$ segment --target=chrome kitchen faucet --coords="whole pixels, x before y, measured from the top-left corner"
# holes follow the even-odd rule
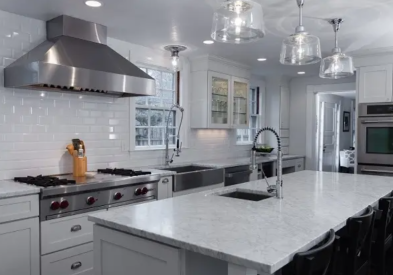
[[[253,170],[257,169],[256,160],[256,143],[258,138],[261,133],[265,131],[269,131],[273,133],[276,137],[278,146],[277,151],[277,178],[276,185],[271,185],[270,186],[266,179],[266,181],[268,185],[268,192],[270,193],[274,193],[278,199],[283,199],[283,190],[282,169],[282,159],[283,157],[281,149],[281,140],[279,136],[276,131],[272,128],[268,127],[266,127],[259,130],[254,139],[253,148],[252,146],[251,153],[251,169]]]
[[[176,104],[174,104],[171,108],[168,115],[167,119],[166,130],[165,135],[166,133],[165,146],[166,144],[165,153],[165,164],[167,165],[171,164],[176,152],[176,156],[179,157],[181,152],[182,144],[181,142],[180,144],[180,132],[182,124],[184,110],[185,109],[180,106]],[[172,111],[176,108],[179,109],[181,113],[181,118],[176,141],[176,147],[174,150],[174,152],[170,158],[169,153],[169,122]]]

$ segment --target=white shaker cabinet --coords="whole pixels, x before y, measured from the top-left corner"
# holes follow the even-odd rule
[[[40,273],[39,233],[39,221],[38,217],[1,224],[0,225],[0,274],[11,275],[39,275]]]
[[[392,88],[393,80],[393,64],[387,64],[385,65],[360,67],[358,71],[358,75],[357,79],[358,83],[358,93],[359,103],[369,103],[388,102],[392,102],[393,98],[393,92]]]

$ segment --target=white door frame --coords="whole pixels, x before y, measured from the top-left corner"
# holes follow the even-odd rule
[[[316,139],[317,153],[316,151],[317,157],[317,171],[323,171],[323,152],[321,152],[323,146],[321,142],[323,138],[323,134],[321,126],[324,122],[323,118],[320,117],[321,111],[320,107],[322,103],[320,99],[319,95],[327,94],[331,94],[331,92],[319,92],[315,94],[316,101],[318,105],[316,112],[317,122]],[[334,139],[335,141],[335,170],[333,171],[338,172],[339,170],[339,163],[340,141],[340,122],[342,119],[341,115],[342,111],[342,103],[341,99],[339,103],[334,103],[336,106],[336,115],[334,123],[335,123],[335,127],[336,131]]]
[[[356,90],[356,83],[353,82],[349,83],[332,84],[316,85],[307,85],[307,99],[306,132],[306,169],[318,171],[318,145],[316,141],[317,129],[317,106],[317,99],[315,95],[321,92],[343,92],[352,91]]]

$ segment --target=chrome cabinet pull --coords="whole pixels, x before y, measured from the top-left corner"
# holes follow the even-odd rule
[[[379,120],[381,121],[375,120],[362,120],[361,123],[364,124],[380,123],[393,123],[393,120]]]
[[[82,228],[82,226],[80,225],[75,225],[71,227],[71,232],[76,232],[81,230]]]
[[[74,270],[79,268],[83,265],[82,264],[81,262],[76,262],[71,265],[71,269]]]
[[[367,172],[378,173],[382,173],[393,174],[393,171],[385,170],[375,170],[365,169],[361,169],[361,172]]]
[[[170,179],[166,178],[164,179],[163,179],[162,183],[168,183],[170,181],[168,180]]]

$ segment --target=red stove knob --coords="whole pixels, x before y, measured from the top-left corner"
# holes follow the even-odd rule
[[[67,208],[69,206],[69,202],[66,200],[62,200],[60,203],[60,208],[63,209]]]
[[[142,194],[144,195],[148,193],[148,191],[149,191],[147,187],[143,187],[142,190]]]
[[[114,200],[120,200],[123,196],[124,195],[119,192],[116,192],[113,197]]]
[[[60,206],[60,203],[57,201],[52,201],[50,205],[50,209],[53,210],[58,210]]]
[[[88,205],[93,205],[95,203],[96,199],[94,197],[90,196],[86,199],[87,206]]]
[[[138,196],[142,194],[142,190],[139,188],[138,187],[135,191],[135,195]]]

